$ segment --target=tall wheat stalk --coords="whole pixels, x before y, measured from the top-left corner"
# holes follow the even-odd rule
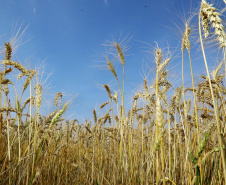
[[[207,25],[208,25],[208,19],[205,18],[209,18],[211,19],[212,15],[207,14],[207,17],[204,17],[203,14],[205,14],[205,10],[209,8],[211,9],[211,7],[207,4],[205,0],[202,0],[201,9],[200,8],[199,19],[199,32],[200,40],[203,56],[207,74],[209,84],[212,98],[214,109],[215,117],[217,125],[218,137],[220,143],[221,157],[223,165],[224,177],[225,180],[226,178],[226,157],[225,153],[224,148],[222,137],[222,133],[220,128],[221,128],[218,116],[218,110],[216,106],[215,99],[213,91],[213,89],[209,72],[207,61],[204,48],[202,38],[201,25],[201,21],[202,19],[203,30],[204,28],[205,37],[207,37],[209,33]],[[221,37],[220,36],[224,37],[224,33],[221,33],[219,30],[219,35],[218,37],[221,41]],[[222,25],[220,24],[219,24],[221,29]],[[215,10],[214,7],[213,9]]]

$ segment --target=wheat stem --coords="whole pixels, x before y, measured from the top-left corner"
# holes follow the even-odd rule
[[[215,98],[214,97],[212,85],[211,81],[208,67],[206,57],[204,48],[202,39],[201,26],[201,14],[199,14],[199,32],[200,40],[203,56],[206,69],[209,83],[212,99],[214,107],[215,117],[217,124],[218,137],[219,139],[221,151],[221,155],[223,166],[224,175],[224,179],[226,179],[226,158],[225,153],[223,147],[223,142],[221,137],[221,133],[219,120],[218,117],[217,110],[215,102]]]

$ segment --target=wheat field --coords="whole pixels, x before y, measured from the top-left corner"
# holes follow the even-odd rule
[[[178,83],[173,84],[170,80],[171,71],[167,67],[174,55],[156,46],[152,52],[155,66],[155,79],[143,79],[142,88],[133,95],[131,107],[126,107],[125,86],[126,65],[125,48],[119,43],[113,42],[111,55],[104,55],[106,64],[119,89],[111,89],[109,85],[104,84],[105,94],[109,100],[93,110],[93,119],[89,121],[85,120],[81,123],[76,119],[66,120],[63,115],[70,107],[71,101],[63,101],[64,94],[60,92],[56,94],[53,103],[55,110],[48,115],[41,115],[41,109],[46,105],[42,100],[43,94],[38,72],[13,59],[12,53],[15,48],[15,39],[4,43],[2,52],[0,80],[1,84],[0,107],[0,184],[37,185],[87,184],[100,185],[114,184],[115,185],[144,184],[148,185],[152,184],[161,185],[173,184],[182,185],[199,185],[226,184],[226,102],[225,76],[226,72],[226,39],[223,12],[205,0],[201,0],[200,6],[184,24],[182,37],[179,44],[180,48],[181,76]],[[200,54],[199,62],[204,64],[206,73],[194,79],[192,64],[194,64],[193,49],[194,45],[198,46]],[[208,65],[208,48],[215,48],[218,59],[215,63],[215,69],[210,69]],[[189,62],[192,86],[188,87],[185,83],[184,66],[185,62]],[[120,62],[120,66],[123,75],[119,75],[114,65],[116,60]],[[190,24],[194,19],[197,24],[195,26]],[[191,39],[193,34],[197,40]]]

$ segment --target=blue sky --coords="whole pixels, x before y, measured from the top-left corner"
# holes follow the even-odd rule
[[[125,94],[129,103],[134,93],[142,82],[143,76],[149,72],[149,67],[153,65],[152,56],[144,51],[152,51],[156,41],[161,49],[170,46],[170,50],[176,54],[180,52],[180,41],[177,29],[173,22],[173,20],[182,25],[179,15],[190,11],[191,5],[196,8],[201,1],[195,0],[191,1],[187,0],[63,0],[1,0],[0,13],[0,22],[1,26],[0,33],[2,42],[9,40],[12,32],[19,25],[23,23],[23,27],[29,26],[22,41],[30,40],[21,45],[14,58],[19,58],[21,62],[30,57],[33,66],[39,65],[43,61],[45,61],[45,71],[44,80],[48,73],[52,73],[46,84],[46,96],[52,98],[46,98],[43,103],[54,97],[55,93],[60,92],[64,92],[68,96],[72,96],[72,94],[79,94],[70,108],[70,112],[74,118],[81,120],[86,117],[91,118],[93,108],[97,107],[104,102],[108,100],[107,94],[104,90],[101,85],[106,84],[111,85],[111,88],[117,90],[113,75],[108,71],[101,70],[98,66],[104,59],[100,53],[106,51],[103,45],[107,41],[120,41],[128,35],[133,37],[129,44],[131,47],[126,58],[126,90]],[[173,82],[179,82],[177,75],[181,75],[180,66],[180,60],[176,59],[171,63],[169,68],[174,75]],[[205,73],[203,61],[194,63],[194,73]],[[121,65],[116,68],[121,78]],[[153,79],[152,72],[149,77],[149,83]],[[186,74],[189,76],[190,71],[186,69]],[[184,65],[189,69],[189,63]]]

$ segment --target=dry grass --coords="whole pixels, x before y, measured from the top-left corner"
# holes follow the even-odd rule
[[[5,44],[5,56],[1,63],[3,69],[0,75],[1,86],[0,109],[0,184],[100,184],[104,185],[109,184],[186,184],[205,185],[226,183],[226,160],[225,153],[226,143],[225,139],[226,135],[226,99],[225,77],[226,71],[222,68],[225,63],[225,29],[221,19],[221,15],[217,9],[203,0],[201,4],[198,16],[192,16],[192,19],[199,18],[199,38],[206,69],[206,76],[200,76],[199,83],[195,85],[192,68],[192,43],[189,38],[192,29],[186,22],[181,47],[182,74],[181,86],[177,87],[169,81],[170,70],[166,69],[171,60],[171,56],[165,56],[164,50],[156,47],[155,51],[156,77],[153,84],[149,84],[147,78],[144,79],[143,90],[135,93],[131,107],[127,113],[124,106],[124,92],[126,61],[124,51],[118,43],[114,43],[115,53],[110,53],[113,57],[117,56],[123,69],[123,80],[119,79],[116,71],[111,61],[111,56],[106,56],[106,62],[118,85],[119,98],[117,92],[112,91],[107,84],[103,85],[110,100],[103,103],[100,107],[93,110],[93,120],[80,123],[75,119],[71,121],[63,119],[63,114],[67,109],[70,102],[64,102],[62,92],[57,93],[53,102],[55,109],[49,116],[40,115],[40,109],[45,106],[42,100],[42,85],[38,83],[38,74],[35,70],[31,70],[19,63],[12,60],[13,47],[10,42]],[[220,50],[223,54],[222,61],[210,74],[208,67],[203,40],[210,37],[218,43]],[[192,87],[185,87],[183,67],[185,60],[184,52],[188,52],[192,81]],[[15,85],[20,82],[22,76],[27,77],[24,84],[19,91]],[[17,80],[13,80],[11,72],[15,70],[19,73]]]

